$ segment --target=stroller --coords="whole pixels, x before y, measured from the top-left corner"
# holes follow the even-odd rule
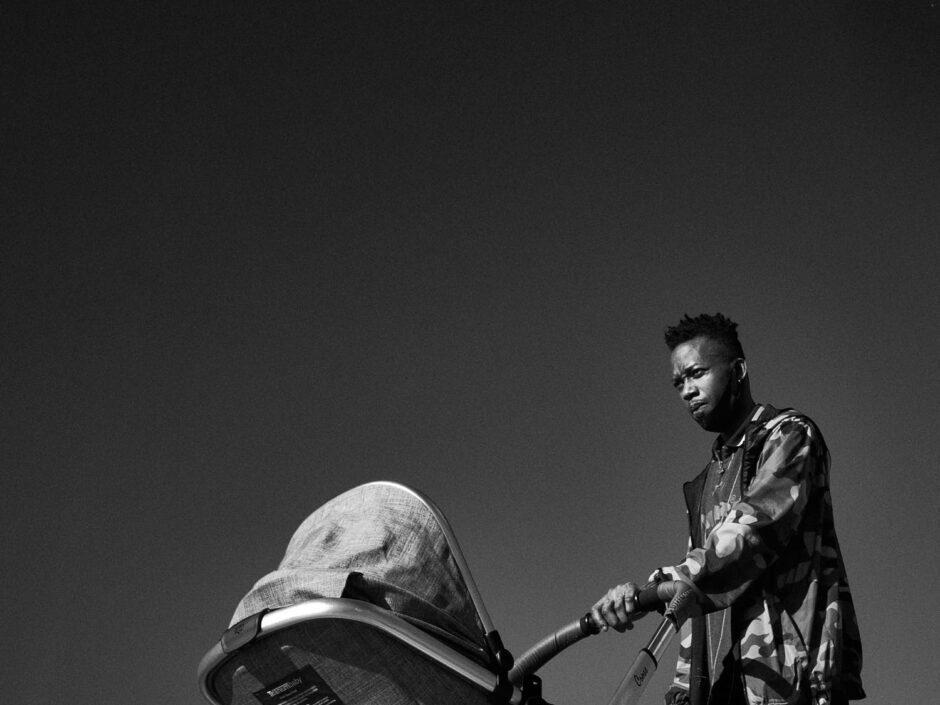
[[[297,529],[277,570],[260,579],[238,605],[229,628],[202,659],[197,674],[202,694],[216,705],[544,705],[537,669],[567,646],[598,631],[588,614],[552,633],[515,660],[504,646],[488,615],[447,519],[425,495],[398,483],[374,482],[351,489],[318,508]],[[640,592],[640,609],[663,611],[665,617],[614,695],[611,705],[636,703],[678,626],[672,613],[687,595],[676,583],[662,582]]]

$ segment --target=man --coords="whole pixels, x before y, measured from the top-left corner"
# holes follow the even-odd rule
[[[684,485],[690,528],[690,548],[681,564],[657,570],[651,580],[674,579],[690,585],[697,599],[682,628],[677,676],[666,694],[667,705],[756,705],[760,704],[837,705],[865,697],[860,681],[861,647],[855,613],[834,528],[829,482],[829,454],[820,432],[811,419],[791,409],[781,411],[752,400],[747,363],[733,322],[721,314],[686,317],[665,332],[671,355],[673,383],[693,419],[707,432],[717,433],[709,463],[697,477]],[[603,628],[627,629],[639,615],[633,600],[638,586],[632,581],[612,588],[591,608],[594,621]]]

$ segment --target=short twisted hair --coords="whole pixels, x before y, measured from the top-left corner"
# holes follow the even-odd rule
[[[670,351],[674,350],[678,345],[699,337],[706,337],[721,343],[733,358],[744,358],[745,356],[736,331],[737,324],[720,313],[712,314],[701,314],[695,317],[690,317],[687,313],[676,325],[665,328],[665,342]]]

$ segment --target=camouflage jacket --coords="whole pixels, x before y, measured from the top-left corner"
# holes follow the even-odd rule
[[[866,697],[860,683],[861,645],[855,612],[834,527],[829,481],[829,454],[821,434],[811,419],[793,410],[780,411],[765,405],[748,425],[744,437],[738,496],[732,496],[727,512],[706,536],[701,529],[703,489],[709,468],[683,487],[690,519],[690,549],[683,563],[664,571],[692,585],[698,596],[698,613],[683,624],[677,675],[666,702],[707,704],[708,684],[717,680],[728,655],[737,660],[750,705],[770,705],[842,702]],[[705,656],[705,617],[700,615],[726,610],[731,637],[710,669]]]

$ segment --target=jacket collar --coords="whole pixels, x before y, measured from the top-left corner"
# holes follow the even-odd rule
[[[714,441],[712,447],[712,456],[717,459],[725,459],[744,444],[748,432],[755,423],[763,420],[766,406],[761,404],[756,404],[752,412],[728,438],[726,441],[722,435],[717,436]]]

